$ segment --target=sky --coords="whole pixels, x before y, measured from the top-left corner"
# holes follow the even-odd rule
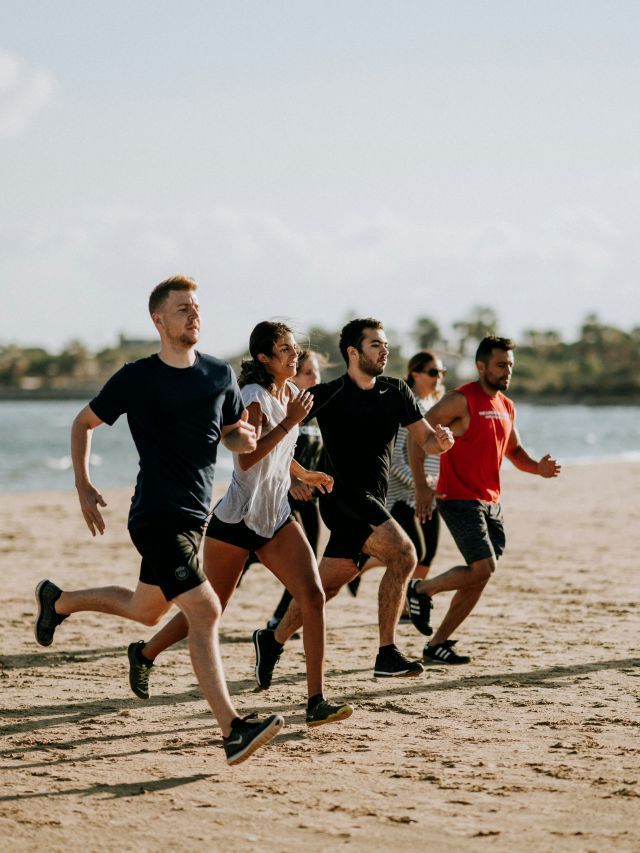
[[[287,318],[300,332],[314,325],[335,329],[352,316],[376,316],[410,349],[407,336],[417,317],[429,316],[445,330],[480,305],[495,308],[502,333],[516,337],[528,328],[557,330],[572,340],[588,312],[626,330],[640,325],[640,57],[640,5],[634,0],[438,0],[205,0],[116,0],[96,4],[78,0],[3,0],[0,21],[0,344],[43,345],[55,351],[74,338],[95,349],[112,344],[118,335],[154,337],[145,302],[153,285],[178,271],[197,278],[203,317],[202,349],[223,356],[244,350],[252,327],[263,318]]]

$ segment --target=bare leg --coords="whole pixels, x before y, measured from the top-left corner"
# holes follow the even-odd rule
[[[193,668],[201,689],[219,724],[224,738],[229,735],[231,728],[231,721],[238,716],[229,696],[220,655],[218,636],[218,624],[221,613],[220,603],[210,584],[207,582],[177,597],[175,601],[188,624],[189,648]]]
[[[456,592],[451,601],[448,611],[439,627],[433,636],[429,641],[429,645],[434,645],[446,641],[466,618],[471,612],[479,600],[487,583],[463,589]]]
[[[324,591],[326,601],[332,600],[346,583],[358,574],[357,566],[352,560],[338,558],[322,557],[319,568],[319,574]],[[295,598],[290,604],[286,613],[275,631],[275,637],[277,641],[283,644],[289,639],[291,635],[301,627],[303,623],[302,612]]]
[[[151,626],[156,625],[172,606],[166,599],[159,587],[139,581],[135,590],[114,586],[75,591],[63,591],[55,603],[55,611],[62,616],[85,611],[102,612],[119,616]]]
[[[401,613],[407,582],[415,568],[417,562],[415,549],[409,537],[395,521],[391,519],[375,529],[362,547],[364,551],[380,560],[387,567],[380,583],[378,596],[379,618],[380,646],[394,644],[396,627]]]
[[[248,552],[206,536],[204,548],[204,570],[220,601],[222,609],[224,609],[240,577]],[[189,628],[185,615],[181,612],[160,629],[141,649],[142,655],[153,662],[161,652],[187,637]]]
[[[294,521],[281,528],[274,538],[257,552],[261,560],[276,576],[291,593],[294,598],[290,606],[295,603],[300,612],[304,628],[303,638],[307,670],[308,695],[312,696],[323,693],[323,682],[325,635],[324,603],[325,599],[314,554],[298,522]]]
[[[431,596],[444,591],[458,590],[476,586],[480,584],[486,584],[495,570],[497,564],[492,556],[472,563],[468,566],[457,566],[435,577],[427,579],[416,585],[416,591]]]
[[[449,608],[441,624],[429,642],[429,646],[446,641],[472,611],[480,598],[483,591],[496,567],[496,561],[492,556],[472,563],[468,566],[457,566],[433,578],[427,579],[416,585],[418,592],[432,596],[440,592],[453,590],[457,592],[452,598]]]

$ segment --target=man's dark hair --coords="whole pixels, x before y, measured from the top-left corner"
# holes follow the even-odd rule
[[[384,329],[382,322],[370,317],[368,318],[354,319],[345,325],[341,332],[339,343],[339,348],[347,366],[349,362],[347,348],[354,347],[360,352],[365,330],[370,329]]]
[[[496,336],[486,336],[480,343],[477,349],[475,359],[477,363],[479,361],[487,365],[494,349],[505,351],[513,351],[516,347],[515,343],[512,339]]]
[[[194,291],[198,288],[195,280],[184,275],[177,275],[163,281],[154,287],[149,298],[149,313],[152,314],[158,311],[168,296],[171,291]]]

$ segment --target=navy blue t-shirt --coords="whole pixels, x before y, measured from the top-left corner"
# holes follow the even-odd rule
[[[235,376],[229,364],[219,359],[197,352],[194,365],[187,368],[175,368],[165,364],[157,354],[126,364],[110,378],[100,392],[89,404],[95,415],[111,426],[120,415],[126,413],[131,433],[140,457],[140,466],[129,516],[129,527],[134,527],[149,516],[177,516],[204,522],[210,510],[216,455],[222,426],[236,423],[240,418],[244,408]]]

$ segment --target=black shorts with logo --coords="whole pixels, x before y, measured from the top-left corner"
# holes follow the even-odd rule
[[[392,518],[384,503],[367,492],[334,493],[326,497],[322,496],[319,503],[321,516],[330,533],[330,537],[324,552],[324,557],[350,559],[361,569],[369,556],[362,550],[365,543],[375,528]]]
[[[171,601],[179,595],[202,584],[206,579],[199,562],[198,553],[203,533],[203,523],[195,519],[172,517],[161,517],[155,516],[141,519],[129,532],[132,541],[142,558],[140,572],[140,581],[160,587],[167,601]]]

